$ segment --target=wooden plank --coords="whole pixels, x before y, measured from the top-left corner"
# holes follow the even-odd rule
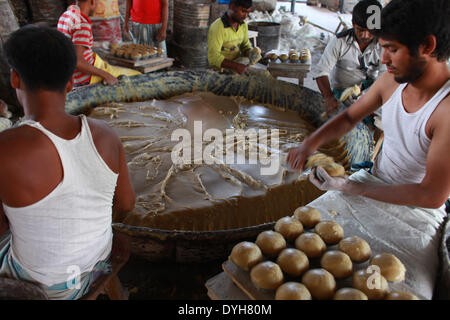
[[[223,272],[222,272],[217,275],[211,278],[206,282],[205,286],[208,290],[207,295],[213,300],[249,300],[249,297],[237,287],[229,277]]]
[[[163,57],[154,57],[149,59],[141,60],[135,60],[122,58],[114,56],[110,54],[105,54],[105,59],[116,62],[119,65],[126,67],[134,68],[135,67],[145,66],[151,64],[152,64],[163,61],[163,60],[167,58]]]
[[[222,267],[227,276],[252,300],[274,300],[275,296],[275,291],[262,289],[255,286],[251,280],[250,276],[250,272],[247,272],[242,269],[234,264],[233,262],[229,260],[222,264]]]
[[[165,60],[152,64],[134,68],[143,73],[148,73],[154,71],[156,71],[162,69],[167,68],[173,65],[173,63],[174,59],[170,58],[166,58]]]
[[[310,63],[284,63],[270,62],[268,66],[268,69],[278,70],[295,71],[308,71],[312,68]]]

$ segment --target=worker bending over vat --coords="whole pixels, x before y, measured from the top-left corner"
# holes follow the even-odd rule
[[[97,276],[110,269],[109,259],[113,238],[111,222],[113,209],[124,213],[134,208],[135,196],[130,180],[123,147],[119,139],[105,122],[67,114],[65,110],[66,95],[73,87],[73,75],[77,59],[75,49],[71,41],[60,32],[52,29],[33,26],[27,26],[11,34],[4,47],[7,60],[11,68],[11,83],[24,110],[24,118],[20,126],[0,132],[0,149],[9,151],[0,153],[0,249],[0,276],[17,279],[37,284],[44,290],[50,299],[78,299],[88,292],[90,286]],[[52,61],[46,65],[41,61]]]
[[[290,150],[287,160],[292,168],[301,170],[308,156],[326,142],[340,137],[351,130],[362,119],[380,107],[382,111],[382,121],[385,138],[382,148],[375,161],[372,175],[362,170],[347,178],[329,176],[320,166],[310,176],[310,181],[320,189],[330,191],[312,203],[342,208],[341,212],[350,211],[349,219],[355,219],[369,231],[373,239],[390,250],[397,245],[399,252],[405,253],[405,259],[411,259],[416,270],[414,277],[426,277],[425,281],[434,281],[433,272],[437,270],[440,226],[446,216],[444,205],[450,194],[450,164],[448,160],[450,152],[450,73],[445,61],[450,57],[450,3],[446,0],[392,0],[381,12],[381,29],[377,30],[383,50],[382,63],[386,64],[388,72],[382,75],[358,101],[319,128],[298,147]],[[432,285],[420,288],[425,297],[431,298]]]

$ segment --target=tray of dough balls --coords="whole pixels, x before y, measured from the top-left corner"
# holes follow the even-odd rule
[[[279,219],[272,230],[261,232],[257,237],[255,242],[244,241],[234,245],[228,260],[222,266],[225,273],[250,299],[257,300],[377,300],[418,300],[413,293],[391,289],[390,284],[404,281],[406,269],[402,262],[391,253],[374,253],[366,240],[358,236],[346,235],[340,224],[333,220],[322,220],[320,212],[316,209],[308,206],[303,206],[296,209],[293,215]]]
[[[268,67],[285,67],[302,68],[306,68],[310,67],[311,63],[311,54],[309,49],[305,49],[301,49],[297,51],[296,49],[291,49],[287,52],[282,52],[274,50],[270,51],[264,55],[264,59],[269,62]]]
[[[159,61],[164,59],[163,55],[163,51],[159,48],[145,45],[130,43],[121,44],[115,43],[111,43],[108,55],[108,59],[116,60],[122,62],[128,63],[131,66],[140,66]]]

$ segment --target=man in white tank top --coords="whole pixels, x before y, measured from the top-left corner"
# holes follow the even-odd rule
[[[0,239],[9,228],[11,234],[0,241],[0,277],[8,277],[36,283],[43,288],[51,299],[78,299],[88,291],[93,279],[92,272],[106,269],[112,245],[112,232],[111,221],[113,212],[123,213],[134,209],[135,195],[131,184],[123,147],[118,137],[105,122],[67,114],[65,110],[66,95],[73,87],[73,74],[76,64],[76,54],[72,42],[58,31],[52,29],[29,26],[12,33],[4,47],[5,55],[11,68],[11,85],[15,90],[24,112],[24,120],[21,125],[0,133]]]
[[[441,208],[450,195],[450,73],[445,61],[450,57],[450,4],[448,0],[393,0],[383,10],[381,16],[381,29],[376,30],[383,48],[382,63],[386,64],[388,72],[381,76],[364,96],[350,107],[326,123],[310,136],[298,147],[290,150],[287,160],[291,167],[301,171],[308,156],[321,146],[329,141],[339,138],[352,129],[357,123],[382,106],[383,128],[385,132],[385,139],[382,151],[376,161],[373,175],[388,183],[363,183],[343,178],[332,178],[320,166],[309,178],[321,190],[337,190],[393,204],[426,208]]]

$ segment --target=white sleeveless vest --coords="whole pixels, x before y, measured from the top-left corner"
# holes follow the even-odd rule
[[[391,184],[416,184],[421,182],[425,176],[427,155],[431,141],[427,136],[425,130],[427,122],[431,115],[439,104],[450,92],[450,79],[441,88],[424,106],[414,113],[407,113],[402,102],[402,93],[407,84],[401,84],[390,98],[382,107],[382,124],[385,136],[382,149],[375,162],[373,171],[374,175]]]
[[[118,175],[111,170],[99,154],[95,146],[86,117],[81,115],[82,123],[81,131],[73,140],[66,140],[59,137],[44,128],[40,123],[32,121],[26,121],[22,123],[38,129],[46,135],[54,144],[58,152],[64,172],[63,179],[59,185],[43,199],[29,206],[16,208],[3,205],[5,213],[10,223],[12,256],[31,277],[39,282],[48,286],[65,282],[73,278],[75,273],[90,272],[96,263],[107,258],[111,250],[112,244],[112,205]]]

